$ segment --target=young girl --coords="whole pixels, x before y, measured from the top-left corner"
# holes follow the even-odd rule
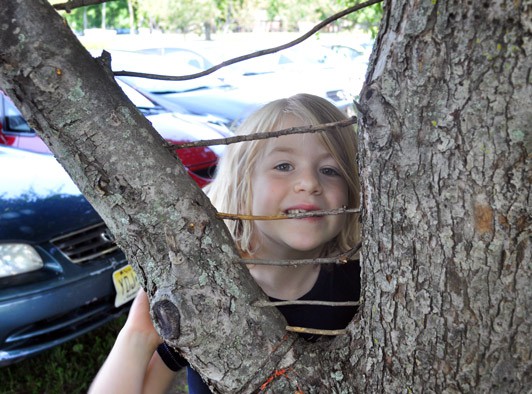
[[[220,161],[216,178],[205,190],[219,212],[266,216],[359,207],[359,183],[356,159],[356,139],[353,127],[339,127],[326,132],[290,135],[229,145],[224,156]],[[294,219],[250,221],[246,220],[225,221],[243,257],[257,259],[280,260],[307,259],[334,256],[351,249],[359,240],[359,220],[355,214],[341,214]],[[151,393],[164,392],[173,379],[173,372],[187,364],[170,347],[162,343],[151,322],[146,294],[141,291],[134,302],[127,320],[110,354],[91,387],[93,393],[122,392],[127,393],[145,391]],[[251,275],[272,301],[286,300],[357,301],[360,293],[360,268],[357,260],[346,264],[329,266],[311,265],[284,266],[248,264]],[[344,115],[327,100],[309,94],[300,94],[292,97],[271,102],[250,116],[239,128],[240,135],[334,122],[345,119]],[[319,329],[341,329],[346,327],[356,313],[356,307],[341,307],[306,305],[288,305],[279,307],[289,325]],[[195,371],[188,368],[189,394],[210,393],[209,388]],[[307,335],[308,340],[317,339]]]

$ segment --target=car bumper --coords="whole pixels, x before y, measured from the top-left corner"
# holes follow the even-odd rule
[[[9,298],[0,299],[0,367],[11,364],[70,340],[98,327],[118,317],[129,309],[130,302],[118,308],[113,307],[116,294],[112,280],[112,272],[117,268],[126,264],[124,260],[121,264],[105,267],[91,273],[91,275],[78,278],[67,283],[61,283],[44,291],[40,290],[16,295]]]

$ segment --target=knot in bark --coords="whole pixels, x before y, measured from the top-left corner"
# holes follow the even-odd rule
[[[168,300],[163,300],[155,303],[153,307],[154,316],[160,329],[160,335],[165,339],[175,339],[179,338],[180,334],[180,314],[178,309],[173,303]]]

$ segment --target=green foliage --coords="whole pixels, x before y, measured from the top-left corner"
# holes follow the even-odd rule
[[[68,13],[63,12],[64,17],[74,31],[81,32],[88,28],[128,29],[148,28],[169,32],[194,33],[202,34],[207,23],[213,30],[228,31],[251,31],[255,23],[256,11],[264,11],[268,21],[281,20],[283,31],[298,31],[301,22],[313,25],[343,9],[362,2],[362,0],[338,0],[334,3],[327,0],[115,0],[105,3],[105,24],[102,24],[104,4],[77,8]],[[382,5],[379,3],[347,16],[334,23],[330,30],[348,30],[357,26],[375,35],[382,15]],[[48,0],[52,3],[62,2],[65,0]]]
[[[343,19],[351,24],[351,26],[357,26],[370,33],[374,39],[376,35],[383,15],[382,2],[365,8],[357,12],[350,14]],[[338,4],[345,8],[348,8],[363,2],[365,0],[337,0]]]
[[[283,2],[284,1],[278,0],[269,0],[266,8],[268,20],[271,21],[275,19],[286,7]]]
[[[252,31],[256,21],[256,12],[259,8],[258,4],[259,0],[231,0],[227,8],[223,10],[224,14],[221,14],[228,16],[225,18],[221,17],[219,21],[224,23],[218,23],[218,28],[224,32],[231,31]]]
[[[36,393],[86,393],[91,382],[110,351],[117,335],[124,323],[126,317],[122,317],[94,331],[39,355],[10,366],[0,368],[1,394]]]
[[[202,33],[205,23],[213,23],[219,12],[214,1],[210,0],[138,0],[138,15],[141,26],[146,26],[168,32],[177,32],[186,33],[193,32]]]
[[[326,18],[339,11],[339,7],[327,0],[267,0],[261,6],[266,10],[267,16],[269,21],[280,19],[283,24],[283,30],[288,31],[298,31],[300,26],[300,22],[305,22],[314,25]]]
[[[74,9],[70,13],[62,12],[69,25],[74,31],[81,32],[86,29],[95,28],[102,28],[102,20],[104,13],[103,11],[104,5],[102,4],[97,5],[82,7]],[[105,3],[105,27],[115,29],[130,28],[130,23],[128,7],[128,0],[114,0]]]

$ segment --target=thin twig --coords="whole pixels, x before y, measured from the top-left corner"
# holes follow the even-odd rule
[[[278,137],[286,135],[309,133],[313,133],[326,130],[349,126],[357,122],[356,116],[351,117],[340,121],[311,126],[290,127],[289,128],[271,132],[265,132],[241,135],[225,138],[198,141],[186,143],[172,144],[168,144],[168,149],[172,150],[215,145],[227,145],[240,142],[244,142]]]
[[[343,335],[347,334],[347,329],[331,330],[315,329],[302,327],[292,326],[286,326],[285,330],[292,332],[304,334],[320,335],[335,336]]]
[[[334,302],[330,301],[308,300],[294,300],[292,301],[258,301],[252,304],[252,306],[257,307],[274,307],[292,305],[301,305],[324,306],[340,307],[351,306],[360,306],[360,301],[354,301]]]
[[[243,258],[237,261],[240,263],[251,265],[261,265],[284,266],[313,265],[311,264],[344,264],[348,263],[353,256],[361,249],[361,244],[359,241],[353,248],[346,252],[337,256],[325,258],[305,259],[281,260],[253,259]]]
[[[201,72],[179,76],[173,76],[141,73],[137,72],[121,71],[114,72],[114,76],[123,76],[140,77],[152,79],[175,81],[179,81],[193,79],[208,75],[226,66],[246,60],[274,53],[294,46],[304,41],[327,25],[349,14],[369,6],[382,2],[382,0],[370,0],[346,9],[335,14],[316,25],[306,33],[298,38],[285,44],[267,49],[262,50],[230,59]]]
[[[335,215],[351,213],[360,213],[362,209],[358,208],[346,208],[345,207],[341,208],[328,210],[320,210],[298,213],[282,215],[268,216],[256,215],[234,214],[219,212],[217,212],[216,216],[221,219],[230,220],[274,220],[297,219],[330,215]]]
[[[70,0],[66,2],[53,5],[53,7],[57,10],[62,10],[68,12],[66,13],[70,13],[72,9],[88,6],[100,4],[112,1],[117,1],[115,0]]]

